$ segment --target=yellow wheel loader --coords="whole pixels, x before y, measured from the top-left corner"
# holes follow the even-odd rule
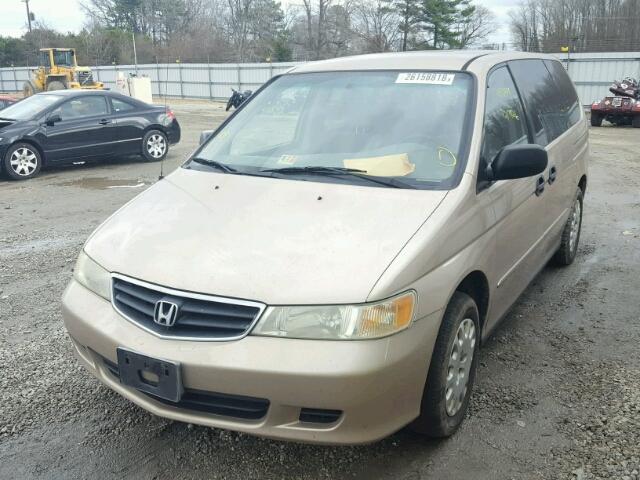
[[[104,89],[104,83],[94,81],[90,67],[79,67],[77,64],[75,49],[67,48],[48,48],[40,50],[39,54],[40,66],[36,69],[32,71],[31,79],[25,82],[23,88],[23,93],[25,97],[32,95],[38,92],[67,89]]]

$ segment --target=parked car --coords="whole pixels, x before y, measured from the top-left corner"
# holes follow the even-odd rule
[[[407,426],[432,437],[451,436],[463,421],[476,375],[478,350],[538,272],[552,259],[561,266],[573,263],[578,247],[587,177],[588,131],[576,92],[562,65],[554,57],[510,52],[483,53],[464,51],[366,55],[304,64],[274,79],[228,120],[179,168],[108,219],[86,242],[63,298],[63,317],[80,362],[106,385],[150,412],[176,420],[297,441],[340,444],[372,442]]]
[[[591,107],[591,125],[595,127],[601,127],[604,120],[605,120],[617,126],[631,125],[635,128],[640,128],[640,97],[636,98],[637,94],[633,94],[629,93],[629,95],[622,95],[608,96],[600,101],[595,101]],[[621,88],[615,88],[611,87],[612,92],[622,92]],[[619,85],[617,81],[614,85],[621,87],[629,85],[626,84]],[[637,92],[636,87],[632,90]],[[626,91],[631,92],[628,88]]]
[[[6,108],[0,112],[0,159],[3,172],[11,180],[24,180],[36,176],[43,167],[88,160],[94,160],[117,155],[141,154],[147,161],[160,161],[166,156],[170,145],[180,141],[180,127],[173,112],[168,107],[151,105],[117,93],[108,91],[87,91],[61,90],[42,93],[29,97]]]
[[[14,104],[17,100],[16,98],[6,95],[0,95],[0,110],[1,110],[10,105]]]

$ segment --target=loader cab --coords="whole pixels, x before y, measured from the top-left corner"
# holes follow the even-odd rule
[[[40,49],[40,63],[48,72],[53,67],[60,67],[73,68],[77,67],[76,57],[74,49],[59,49],[54,48],[50,49]]]

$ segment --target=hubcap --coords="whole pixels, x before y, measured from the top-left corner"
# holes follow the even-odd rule
[[[476,330],[474,321],[468,318],[463,320],[459,326],[454,339],[448,364],[447,369],[446,387],[445,391],[446,411],[449,416],[455,416],[461,409],[468,390],[469,375],[475,351],[476,339]]]
[[[15,173],[21,176],[27,176],[32,174],[36,170],[38,162],[36,154],[27,147],[17,148],[11,155],[10,160],[10,166]]]
[[[163,156],[166,150],[166,143],[164,137],[158,134],[153,134],[155,135],[151,135],[147,141],[147,150],[150,155],[155,158],[159,158]]]
[[[581,222],[581,204],[579,199],[576,199],[572,214],[570,221],[569,247],[572,254],[574,252],[577,245],[577,241],[580,230]]]

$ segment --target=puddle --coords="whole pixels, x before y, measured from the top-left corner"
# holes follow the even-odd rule
[[[146,185],[147,183],[136,180],[120,180],[103,177],[97,177],[95,178],[85,178],[63,182],[54,184],[60,186],[70,186],[96,190],[102,190],[114,188],[140,188]]]

